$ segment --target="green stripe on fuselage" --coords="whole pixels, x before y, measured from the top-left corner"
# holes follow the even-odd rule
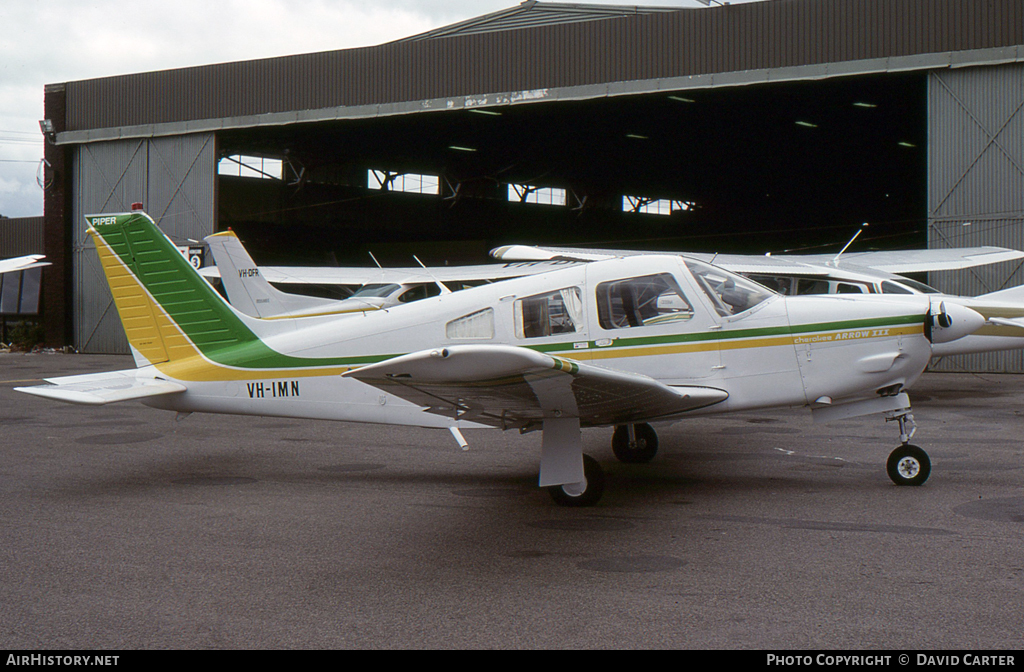
[[[922,314],[889,317],[838,321],[788,326],[730,330],[719,330],[691,333],[676,333],[663,335],[627,338],[616,338],[613,345],[601,349],[641,346],[672,345],[678,344],[760,338],[779,336],[794,336],[802,334],[875,328],[886,326],[898,326],[924,324],[926,316]],[[574,341],[549,344],[524,346],[543,353],[564,352],[574,349]],[[596,341],[588,341],[588,348],[597,348]]]

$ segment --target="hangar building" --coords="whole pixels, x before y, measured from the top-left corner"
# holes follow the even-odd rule
[[[370,265],[369,251],[386,264],[409,266],[412,253],[431,264],[482,263],[489,248],[514,242],[733,252],[838,250],[865,221],[869,226],[859,249],[993,244],[1024,249],[1024,8],[1019,0],[778,0],[685,9],[528,2],[507,9],[383,45],[54,84],[45,88],[49,188],[45,195],[45,251],[55,266],[44,274],[43,308],[48,340],[87,352],[127,352],[127,344],[83,223],[85,214],[124,211],[139,201],[171,237],[183,244],[231,226],[261,263]],[[945,292],[977,294],[1024,282],[1018,263],[930,277]],[[1024,371],[1021,352],[965,358],[947,364],[954,370]]]

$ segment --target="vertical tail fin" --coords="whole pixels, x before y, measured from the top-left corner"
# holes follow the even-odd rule
[[[209,246],[220,272],[220,277],[232,306],[241,313],[254,317],[267,318],[286,316],[298,316],[336,308],[340,302],[333,300],[281,292],[270,284],[261,274],[255,263],[234,232],[227,231],[209,236],[204,240]]]
[[[86,216],[94,241],[129,342],[139,366],[186,359],[199,353],[206,354],[259,340],[239,317],[198,273],[144,212]]]

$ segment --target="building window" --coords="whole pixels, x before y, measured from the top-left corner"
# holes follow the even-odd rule
[[[623,196],[622,206],[623,212],[634,212],[644,214],[662,215],[667,216],[677,212],[693,210],[696,204],[688,201],[664,199],[658,199],[635,196]]]
[[[509,184],[507,193],[509,201],[513,201],[525,203],[562,206],[566,205],[566,190],[559,188],[539,187],[523,184]]]
[[[283,180],[283,161],[279,159],[240,155],[231,155],[221,159],[218,165],[218,174],[222,175],[251,178]]]
[[[42,268],[38,267],[22,271],[0,274],[0,315],[34,315],[38,313],[41,283],[41,274]]]
[[[412,173],[397,173],[389,171],[370,169],[368,173],[368,188],[376,190],[435,195],[439,194],[439,187],[440,181],[438,176]]]

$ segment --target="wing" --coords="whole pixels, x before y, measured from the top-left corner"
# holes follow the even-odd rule
[[[772,255],[712,254],[683,252],[684,256],[696,258],[737,273],[798,273],[802,275],[827,275],[829,268],[844,266],[864,268],[895,274],[900,274],[961,269],[1024,258],[1024,252],[1007,248],[985,246],[981,247],[890,251],[849,252],[842,255],[837,264],[835,255]],[[564,260],[588,261],[644,254],[665,254],[651,251],[535,247],[519,245],[496,248],[490,252],[493,257],[503,260]]]
[[[1024,252],[1007,248],[985,246],[964,248],[878,251],[844,253],[836,264],[834,255],[788,255],[782,258],[789,260],[799,260],[811,264],[827,264],[831,266],[851,266],[871,269],[896,274],[901,274],[962,269],[1014,260],[1024,257]]]
[[[590,365],[514,346],[484,345],[466,345],[416,352],[350,371],[344,374],[424,407],[430,412],[504,428],[529,428],[545,419],[577,416],[582,426],[619,424],[670,417],[726,400],[728,393],[717,388],[669,386],[648,377]]]
[[[259,266],[259,272],[269,282],[273,283],[359,286],[372,283],[412,284],[416,283],[494,281],[558,270],[571,266],[575,262],[560,260],[535,262],[529,260],[525,262],[460,266],[390,268],[342,267]],[[199,272],[206,277],[221,277],[222,270],[215,267],[205,267]]]
[[[801,262],[798,257],[779,257],[767,255],[715,254],[707,253],[684,252],[679,254],[715,265],[736,273],[776,273],[810,275],[827,275],[827,270]],[[531,261],[536,262],[561,260],[565,261],[586,262],[629,256],[649,254],[674,254],[669,252],[609,249],[591,249],[529,246],[523,245],[511,245],[493,249],[490,253],[492,257],[505,261]]]
[[[29,255],[21,257],[0,260],[0,274],[17,271],[26,270],[32,268],[51,265],[50,262],[41,261],[45,255]]]
[[[70,403],[88,405],[103,405],[116,402],[184,392],[188,388],[178,383],[152,378],[139,378],[137,369],[45,379],[50,384],[31,387],[20,387],[15,390],[41,397]]]

